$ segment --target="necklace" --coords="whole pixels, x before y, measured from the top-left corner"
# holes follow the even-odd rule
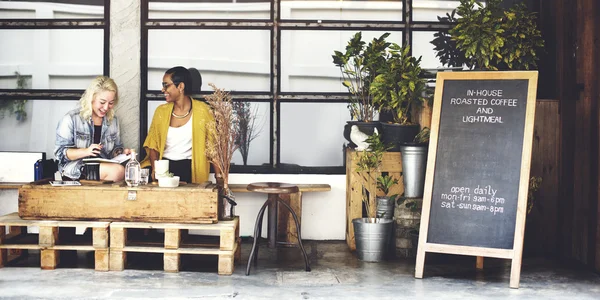
[[[174,112],[173,110],[172,115],[173,117],[181,119],[187,117],[191,112],[191,106],[190,108],[186,114],[182,115],[178,115],[174,113]]]

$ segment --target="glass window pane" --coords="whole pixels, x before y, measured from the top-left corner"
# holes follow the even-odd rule
[[[56,128],[61,118],[69,111],[77,107],[79,101],[69,100],[28,100],[23,107],[27,115],[23,121],[17,120],[16,115],[5,111],[3,118],[0,114],[0,147],[0,151],[23,151],[46,152],[46,159],[54,158],[54,149],[56,133]],[[1,100],[0,105],[7,105],[6,100]]]
[[[282,0],[281,7],[281,19],[323,20],[358,20],[365,21],[369,20],[378,21],[402,21],[402,2],[401,0],[349,1],[310,1]]]
[[[335,50],[344,52],[349,39],[357,32],[353,31],[330,31],[294,30],[283,30],[281,36],[281,91],[286,92],[348,92],[342,84],[340,68],[333,64],[332,56]],[[376,37],[380,37],[385,31],[362,31],[362,40],[367,43]],[[402,31],[394,31],[386,40],[402,45]]]
[[[50,30],[42,29],[34,30],[0,30],[0,39],[3,43],[0,47],[0,88],[7,89],[17,89],[15,71],[26,78],[25,88],[38,89],[85,89],[94,77],[103,74],[104,30],[100,29],[56,29]]]
[[[263,103],[251,102],[249,110],[252,114],[256,116],[254,124],[254,138],[246,148],[247,150],[247,158],[246,165],[251,165],[258,166],[264,164],[268,164],[270,160],[269,156],[270,154],[270,103]],[[156,108],[160,105],[166,103],[163,101],[148,101],[148,117],[146,130],[149,130]],[[238,165],[245,165],[240,151],[238,149],[233,157],[232,163]]]
[[[202,78],[202,91],[210,90],[207,83],[213,83],[220,88],[237,91],[270,91],[270,32],[266,30],[185,30],[149,30],[148,39],[148,90],[160,90],[163,75],[166,70],[175,66],[194,67],[200,71]],[[174,47],[174,41],[185,41],[185,47]]]
[[[280,163],[295,164],[302,166],[343,166],[343,145],[345,141],[343,134],[344,126],[349,119],[349,113],[345,103],[281,103],[281,147]]]
[[[99,19],[104,17],[104,6],[105,0],[72,1],[64,0],[52,0],[46,1],[42,0],[32,1],[23,0],[19,1],[4,0],[0,0],[0,19],[63,19],[92,18]]]
[[[446,16],[446,13],[451,13],[453,9],[457,8],[460,2],[457,0],[413,0],[413,21],[438,21],[438,16],[442,17]]]
[[[417,57],[422,56],[421,67],[425,69],[430,69],[441,68],[442,64],[436,56],[436,52],[434,51],[434,47],[431,43],[434,37],[435,32],[420,32],[413,31],[413,46],[412,50],[413,56]]]
[[[150,0],[149,5],[149,18],[152,19],[261,19],[265,20],[270,19],[271,1],[259,0],[233,0],[225,1],[221,0],[174,1],[157,0],[159,1]]]

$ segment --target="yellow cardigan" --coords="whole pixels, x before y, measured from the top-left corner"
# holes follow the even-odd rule
[[[208,120],[213,120],[209,105],[201,101],[192,99],[192,111],[193,115],[192,134],[192,166],[191,170],[193,183],[201,183],[207,181],[210,171],[210,165],[205,154],[206,144],[206,126]],[[146,150],[146,156],[141,163],[142,168],[151,166],[149,154],[149,149],[153,149],[159,152],[159,159],[163,158],[167,135],[174,103],[166,103],[157,107],[147,136],[143,146]]]

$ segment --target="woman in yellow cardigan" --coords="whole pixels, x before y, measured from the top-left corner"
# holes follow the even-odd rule
[[[206,125],[208,121],[214,119],[210,113],[210,108],[206,103],[193,99],[190,95],[192,91],[192,81],[190,72],[186,68],[178,66],[167,70],[163,76],[162,89],[167,103],[160,105],[156,110],[146,139],[143,145],[147,154],[145,158],[141,163],[142,168],[152,166],[152,179],[156,178],[154,160],[165,159],[169,160],[169,171],[179,177],[181,181],[197,183],[201,183],[208,180],[210,166],[205,154],[206,142]]]

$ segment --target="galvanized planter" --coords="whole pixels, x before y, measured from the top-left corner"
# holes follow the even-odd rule
[[[426,144],[422,145],[406,145],[400,146],[403,173],[404,193],[404,197],[409,198],[420,198],[423,196],[427,157],[428,148]]]
[[[360,260],[370,262],[377,262],[382,261],[385,257],[389,242],[392,229],[393,219],[387,219],[377,218],[375,223],[370,223],[368,218],[359,218],[352,221],[354,227],[357,255]]]

